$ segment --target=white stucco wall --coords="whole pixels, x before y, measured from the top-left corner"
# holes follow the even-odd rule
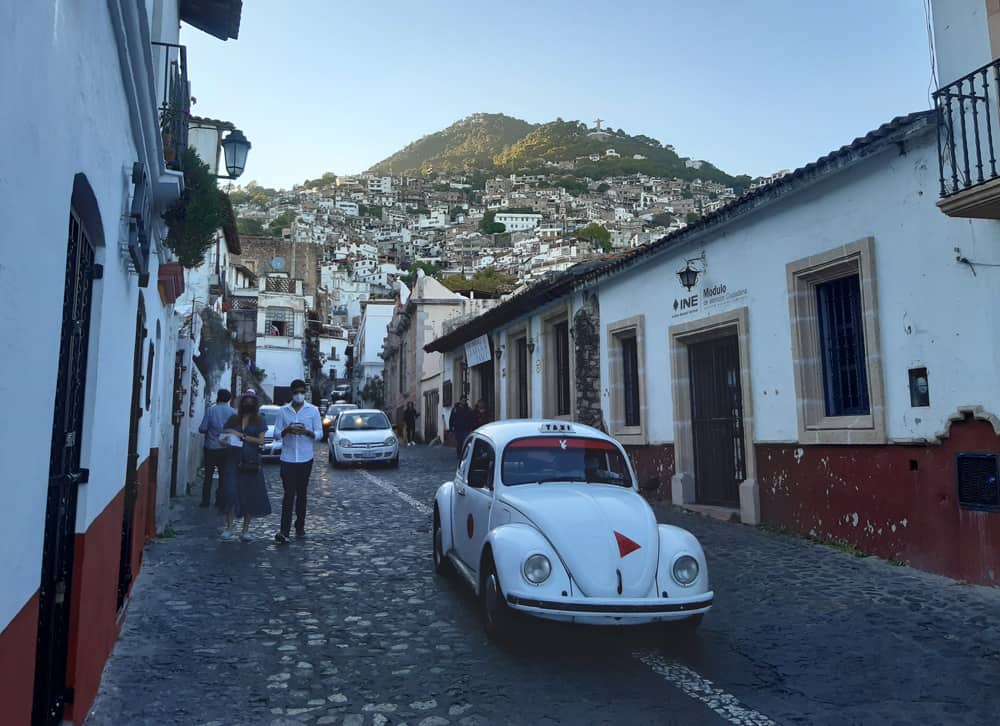
[[[609,417],[607,327],[613,321],[645,314],[646,398],[650,443],[673,441],[673,405],[670,380],[668,330],[671,325],[746,305],[749,309],[750,356],[756,440],[764,442],[796,441],[797,427],[786,263],[870,236],[875,238],[875,263],[887,429],[889,439],[933,438],[959,405],[982,404],[992,411],[1000,410],[1000,341],[994,307],[1000,293],[1000,275],[996,269],[980,268],[977,276],[955,260],[955,246],[969,259],[1000,264],[1000,226],[996,222],[957,220],[945,216],[937,207],[937,161],[933,132],[909,143],[905,156],[894,148],[751,216],[694,244],[600,283],[604,416]],[[687,259],[705,250],[708,271],[697,288],[725,284],[730,291],[747,288],[746,297],[733,303],[707,307],[697,314],[674,318],[673,300],[684,292],[675,275]],[[910,405],[907,370],[926,365],[929,374],[931,407],[914,409]]]
[[[11,142],[0,147],[0,216],[6,224],[0,247],[0,397],[11,410],[27,412],[33,424],[7,416],[0,425],[0,436],[18,455],[9,457],[4,470],[9,485],[0,519],[0,550],[6,554],[0,569],[0,630],[39,587],[51,430],[63,300],[67,226],[74,175],[84,173],[94,193],[103,223],[104,241],[98,239],[97,262],[104,264],[104,278],[95,282],[82,439],[82,467],[90,469],[90,484],[80,487],[76,531],[84,532],[124,485],[135,313],[140,289],[120,256],[121,218],[127,204],[131,163],[140,157],[133,136],[114,35],[106,4],[5,3],[0,8],[0,27],[7,28],[6,42],[0,45],[0,77],[6,98],[17,99],[17,112],[0,113],[0,134]],[[151,285],[145,292],[148,328],[155,333],[155,320],[163,315],[156,292],[157,262],[154,255],[150,270]],[[148,415],[143,417],[140,435],[140,460],[145,459],[154,440]]]
[[[986,0],[932,0],[933,32],[939,84],[945,85],[989,63],[993,58],[990,43],[987,16]],[[914,12],[921,12],[920,8],[914,8]]]

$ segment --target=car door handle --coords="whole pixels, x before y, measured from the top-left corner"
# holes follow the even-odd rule
[[[466,496],[466,492],[464,487],[456,489],[456,493],[460,496]]]

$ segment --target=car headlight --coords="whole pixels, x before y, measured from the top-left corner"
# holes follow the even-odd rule
[[[384,446],[391,446],[395,444],[396,444],[397,440],[395,436],[389,436],[383,443]]]
[[[338,445],[345,448],[350,448],[352,445],[351,441],[345,438],[342,438],[338,440]]]
[[[697,579],[699,572],[699,566],[697,560],[693,557],[689,555],[683,555],[676,560],[673,565],[672,572],[673,579],[679,584],[683,586],[689,586]]]
[[[539,554],[535,554],[528,557],[525,561],[522,568],[522,572],[526,580],[533,584],[540,584],[549,578],[551,571],[551,564],[549,560],[545,555]]]

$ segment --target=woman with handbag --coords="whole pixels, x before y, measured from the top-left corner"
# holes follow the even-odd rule
[[[262,468],[260,449],[267,427],[259,412],[259,402],[256,392],[249,388],[241,397],[237,414],[229,419],[224,433],[228,434],[232,442],[240,445],[228,448],[226,499],[224,509],[227,519],[227,527],[221,538],[227,541],[236,538],[233,530],[234,516],[243,517],[243,527],[240,540],[250,541],[249,526],[251,518],[266,516],[272,512]]]

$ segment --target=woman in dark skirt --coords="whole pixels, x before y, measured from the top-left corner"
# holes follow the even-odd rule
[[[259,414],[259,402],[255,391],[249,388],[241,397],[237,414],[229,419],[224,432],[239,439],[243,447],[231,447],[227,449],[225,500],[224,507],[231,528],[233,515],[243,517],[242,541],[250,541],[249,526],[251,518],[266,516],[272,512],[261,464],[260,449],[267,426]],[[226,540],[235,538],[231,530],[227,529],[222,538]]]

